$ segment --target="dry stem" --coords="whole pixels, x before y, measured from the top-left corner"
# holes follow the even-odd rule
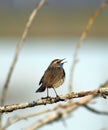
[[[60,111],[56,111],[53,113],[53,117],[52,114],[52,113],[46,117],[36,122],[25,130],[34,130],[43,126],[46,124],[56,121],[64,117],[65,116],[66,116],[71,112],[72,112],[78,108],[80,108],[78,107],[86,104],[94,98],[98,96],[96,94],[95,96],[96,92],[95,94],[96,90],[95,92],[94,90],[94,95],[92,95],[85,97],[79,101],[77,102],[68,102],[67,104],[63,104],[65,105],[60,107],[62,108],[66,108],[64,109],[60,109]],[[103,92],[102,91],[106,89],[108,90],[108,81],[107,81],[102,85],[101,85],[99,90],[101,93],[102,96],[103,94]],[[104,113],[100,113],[104,115],[105,112],[102,112]],[[108,94],[107,92],[106,94]]]
[[[46,117],[42,119],[37,122],[36,122],[25,130],[34,130],[43,126],[46,124],[48,124],[52,122],[57,121],[66,116],[70,113],[78,108],[79,108],[79,106],[83,105],[89,102],[93,97],[94,96],[87,96],[89,97],[84,97],[86,98],[82,99],[78,102],[68,102],[66,108],[67,109],[63,109],[59,111],[54,111],[56,112],[52,113]]]
[[[6,80],[5,84],[3,88],[3,91],[1,99],[1,105],[3,105],[5,101],[6,97],[9,84],[13,71],[15,67],[16,63],[18,59],[19,54],[23,44],[24,44],[24,40],[26,39],[28,32],[35,17],[35,16],[40,8],[44,5],[45,1],[46,0],[41,0],[40,2],[35,8],[31,14],[27,22],[26,26],[22,35],[21,39],[16,48],[16,50],[12,65],[11,66]]]
[[[9,83],[12,76],[12,74],[13,72],[18,59],[19,54],[22,47],[27,36],[28,32],[35,17],[40,8],[45,4],[45,0],[41,0],[39,4],[38,5],[37,4],[35,8],[31,14],[28,20],[23,33],[21,38],[18,44],[17,45],[16,50],[13,61],[10,68],[9,72],[7,76],[6,81],[4,85],[2,94],[1,99],[1,106],[4,105],[4,101],[5,102],[8,90]],[[3,115],[0,114],[0,129],[2,124],[2,117],[1,116]]]
[[[43,110],[32,114],[30,114],[16,118],[17,119],[11,119],[11,117],[9,121],[8,119],[7,122],[4,127],[3,129],[5,129],[18,122],[22,120],[29,119],[27,118],[32,118],[39,115],[47,113],[58,110],[59,109],[63,109],[68,107],[70,105],[68,104],[57,104],[56,106],[50,109]]]
[[[90,95],[102,95],[105,99],[108,95],[108,88],[100,88],[98,89],[89,91],[79,92],[78,93],[72,92],[65,95],[62,95],[58,97],[53,97],[49,98],[41,99],[37,101],[34,101],[30,103],[27,102],[25,103],[16,104],[8,105],[0,107],[0,113],[11,112],[19,109],[23,109],[32,107],[41,105],[52,104],[57,102],[71,100],[69,99],[84,97]]]
[[[100,14],[103,10],[108,4],[108,0],[107,0],[100,5],[100,6],[93,14],[90,18],[83,32],[82,33],[77,45],[74,53],[72,65],[71,69],[70,73],[71,71],[70,75],[69,88],[69,92],[72,91],[73,85],[73,78],[76,65],[76,64],[78,61],[78,54],[81,47],[83,43],[83,42],[91,28],[97,16],[101,15]]]

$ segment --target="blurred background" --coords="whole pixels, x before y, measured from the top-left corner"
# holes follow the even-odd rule
[[[72,37],[79,36],[83,30],[89,18],[92,14],[99,6],[104,0],[97,0],[99,1],[93,0],[92,1],[86,0],[81,0],[83,1],[77,0],[76,1],[70,0],[66,0],[68,1],[62,0],[49,0],[47,4],[40,10],[33,24],[29,33],[29,36],[36,37]],[[35,6],[39,1],[39,0],[12,0],[0,0],[0,36],[10,36],[14,37],[17,36],[21,36],[22,33],[24,29],[26,21],[27,21],[30,14]],[[94,26],[91,31],[89,35],[90,36],[108,36],[108,25],[107,27],[108,20],[107,13],[108,9],[106,7],[103,12],[96,20]]]
[[[72,63],[74,51],[79,39],[82,32],[87,24],[90,17],[97,9],[104,0],[75,0],[47,0],[47,4],[41,8],[36,17],[31,27],[25,42],[22,48],[20,55],[10,82],[9,87],[7,98],[5,104],[11,104],[25,102],[31,102],[40,98],[46,96],[46,92],[36,94],[35,91],[39,86],[38,85],[39,81],[45,70],[53,59],[60,58],[66,58],[67,62],[64,66],[66,73],[66,82],[60,87],[56,89],[59,95],[68,93],[69,78],[70,72],[70,68]],[[79,52],[79,61],[76,67],[74,75],[74,91],[79,91],[95,89],[105,82],[108,78],[108,25],[107,27],[108,19],[108,7],[106,7],[100,15],[95,21],[91,30]],[[12,63],[15,52],[16,46],[20,39],[25,27],[25,25],[32,11],[36,5],[40,0],[0,0],[0,69],[0,95],[1,97],[2,89],[4,84],[10,67]],[[95,130],[108,129],[108,116],[100,116],[90,112],[82,107],[70,115],[65,121],[67,125],[65,127],[61,120],[52,124],[47,125],[41,128],[42,130],[57,129],[61,128],[64,130],[76,129],[87,130]],[[17,117],[45,109],[50,108],[56,105],[54,103],[53,105],[41,106],[23,110],[15,111],[16,112],[5,114],[3,120],[4,125],[6,120],[9,116],[9,118]],[[44,117],[44,114],[43,116],[28,119],[20,122],[8,128],[8,130],[20,130],[24,128]],[[93,107],[99,110],[104,111],[108,108],[107,102],[108,101],[100,98],[95,100],[95,104],[89,104]],[[50,90],[50,95],[55,96],[52,90]]]

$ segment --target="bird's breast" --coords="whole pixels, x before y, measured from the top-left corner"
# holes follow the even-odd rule
[[[61,79],[52,85],[52,87],[56,88],[63,84],[65,78],[63,78]]]

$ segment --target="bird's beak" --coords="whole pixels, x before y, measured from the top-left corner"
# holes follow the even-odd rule
[[[65,58],[63,59],[61,59],[61,63],[63,63],[63,64],[68,62],[63,60],[67,59]]]

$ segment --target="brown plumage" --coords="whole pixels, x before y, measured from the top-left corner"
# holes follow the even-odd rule
[[[55,90],[55,88],[56,88],[63,84],[65,77],[65,72],[63,68],[63,64],[66,62],[62,62],[65,60],[63,59],[57,59],[53,60],[45,72],[41,79],[39,83],[40,87],[38,88],[36,92],[41,92],[45,91],[46,87],[47,89],[47,97],[49,97],[48,90],[48,88],[53,88],[55,92],[56,96],[58,96]]]

